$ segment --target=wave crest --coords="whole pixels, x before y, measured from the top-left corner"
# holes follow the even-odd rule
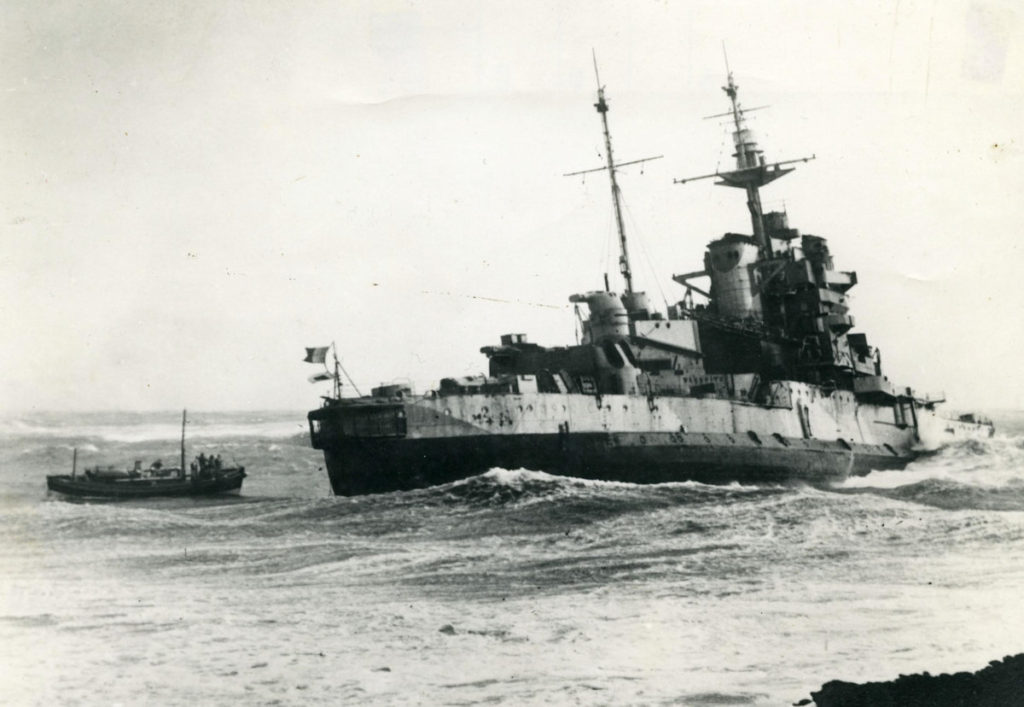
[[[523,469],[513,470],[496,468],[482,474],[457,481],[436,488],[433,493],[445,501],[484,506],[504,505],[563,495],[571,491],[609,482],[591,481]]]
[[[1024,484],[1020,483],[1005,487],[983,487],[949,479],[934,478],[887,490],[883,495],[893,499],[917,503],[947,510],[984,510],[1015,511],[1024,510]]]

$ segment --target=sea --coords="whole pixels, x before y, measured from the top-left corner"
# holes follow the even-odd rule
[[[305,416],[300,412],[189,412],[187,454],[220,454],[225,464],[243,464],[249,475],[237,497],[84,502],[47,494],[45,475],[70,472],[75,448],[78,466],[178,463],[181,411],[161,413],[27,413],[0,417],[0,702],[11,705],[793,705],[830,680],[889,680],[903,673],[973,671],[1024,648],[1024,413],[1003,413],[995,437],[952,446],[922,458],[902,472],[878,472],[826,489],[803,486],[604,483],[557,477],[536,470],[496,469],[463,481],[429,489],[352,498],[332,497],[320,454],[310,448]]]

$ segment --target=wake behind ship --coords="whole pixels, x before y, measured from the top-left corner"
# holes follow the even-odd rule
[[[751,220],[750,234],[727,233],[707,244],[702,269],[673,277],[685,293],[667,312],[655,311],[645,293],[634,290],[616,170],[645,160],[615,163],[607,119],[608,105],[599,79],[596,108],[602,120],[606,165],[618,231],[623,292],[595,291],[572,295],[570,301],[587,309],[579,345],[547,348],[530,342],[524,334],[503,334],[499,344],[481,348],[490,361],[487,376],[442,379],[438,388],[418,396],[409,386],[381,385],[365,397],[342,397],[336,356],[334,393],[308,415],[312,445],[323,451],[334,494],[353,495],[426,487],[476,475],[495,467],[524,468],[573,477],[641,483],[694,480],[708,483],[800,481],[820,485],[876,470],[903,468],[923,451],[960,439],[994,434],[992,423],[970,414],[947,418],[938,411],[941,400],[892,383],[883,373],[879,351],[855,327],[846,295],[857,283],[856,273],[836,270],[826,239],[790,228],[787,212],[761,210],[760,189],[811,158],[768,163],[747,124],[731,72],[725,90],[733,129],[735,169],[696,177],[744,191]],[[306,360],[323,360],[326,349],[317,349]]]

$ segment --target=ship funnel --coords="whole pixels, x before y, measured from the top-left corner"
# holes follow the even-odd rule
[[[743,319],[752,316],[761,316],[761,302],[757,292],[755,266],[758,260],[758,244],[752,237],[736,234],[727,234],[723,237],[708,244],[706,255],[706,270],[711,277],[713,300],[718,313],[724,316]]]
[[[622,303],[630,317],[635,318],[648,318],[653,311],[649,298],[645,292],[632,292],[622,295]]]
[[[589,310],[589,319],[584,324],[584,343],[595,343],[606,340],[623,338],[629,336],[629,319],[627,311],[622,299],[618,294],[604,291],[593,291],[585,293],[572,295],[569,301],[573,303],[586,303]]]

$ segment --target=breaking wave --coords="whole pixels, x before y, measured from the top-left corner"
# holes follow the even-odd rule
[[[443,503],[485,507],[516,505],[593,498],[605,499],[633,506],[654,507],[708,503],[723,503],[785,493],[786,489],[781,487],[732,484],[723,486],[709,485],[697,482],[680,482],[657,484],[638,484],[567,477],[523,469],[513,470],[495,468],[483,474],[420,492],[426,494]]]
[[[949,510],[967,509],[1009,511],[1024,510],[1024,436],[996,436],[988,439],[964,441],[923,456],[903,470],[874,472],[863,477],[850,478],[832,490],[849,494],[872,494],[891,499],[921,504]]]
[[[916,483],[930,479],[941,479],[983,487],[997,488],[1012,487],[1024,483],[1024,436],[996,436],[985,440],[967,440],[924,455],[909,465],[904,470],[875,472],[863,477],[852,478],[845,483],[847,488],[864,487],[881,487],[888,488]]]
[[[128,443],[179,439],[181,433],[181,413],[84,413],[79,415],[43,413],[36,416],[0,419],[0,440],[92,440]],[[188,417],[187,436],[192,439],[265,438],[280,439],[307,435],[304,415],[276,413],[263,415],[247,413],[198,413]]]

